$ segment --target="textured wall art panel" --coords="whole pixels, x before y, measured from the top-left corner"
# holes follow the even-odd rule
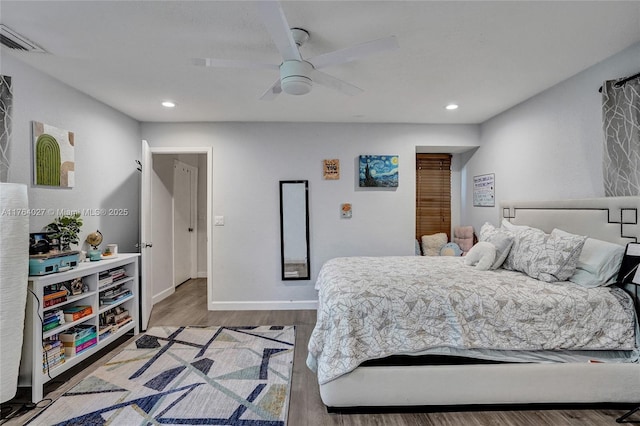
[[[39,122],[33,121],[33,130],[34,178],[34,185],[70,188],[75,187],[75,167],[74,152],[75,146],[74,133],[69,131],[65,130]]]
[[[607,81],[603,86],[603,117],[604,145],[603,166],[605,196],[627,196],[640,195],[640,79],[634,79],[619,87],[615,86],[616,81]]]
[[[13,96],[11,82],[11,77],[0,75],[0,160],[0,182],[8,182],[8,176],[10,164],[10,156],[9,147],[11,140],[12,112]]]

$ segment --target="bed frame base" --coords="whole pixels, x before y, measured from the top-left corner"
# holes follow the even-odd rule
[[[529,364],[455,365],[399,367],[361,367],[328,383],[320,385],[320,393],[323,403],[329,407],[392,407],[415,406],[532,404],[640,403],[640,364],[565,363],[561,364]]]

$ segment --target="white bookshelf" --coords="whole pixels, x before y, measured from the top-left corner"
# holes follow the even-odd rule
[[[29,276],[28,287],[31,291],[28,293],[23,346],[19,380],[20,386],[32,386],[32,400],[35,404],[43,399],[43,388],[44,384],[101,350],[110,343],[129,332],[138,333],[139,314],[138,307],[138,254],[119,253],[116,258],[90,262],[83,262],[72,270],[41,276]],[[65,358],[65,362],[43,371],[43,339],[56,335],[80,324],[92,325],[99,332],[99,315],[119,306],[126,309],[133,320],[121,326],[114,332],[103,338],[98,335],[96,344],[74,356]],[[80,277],[88,290],[81,294],[68,296],[66,301],[45,308],[43,299],[45,287],[75,279]],[[91,305],[92,313],[73,322],[67,322],[44,332],[42,320],[46,312],[78,305]],[[107,305],[100,305],[100,294],[121,285],[129,289],[132,294]],[[126,276],[112,283],[100,286],[98,278],[101,272],[120,268],[125,269]]]

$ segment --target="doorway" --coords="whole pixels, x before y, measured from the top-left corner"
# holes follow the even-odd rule
[[[176,272],[184,274],[183,267],[187,263],[186,274],[193,278],[207,278],[207,302],[211,302],[212,274],[212,260],[211,256],[212,238],[212,148],[162,147],[158,148],[151,147],[143,140],[143,174],[141,220],[142,261],[141,274],[141,311],[142,329],[146,329],[153,305],[161,301],[175,292],[175,286],[182,282]],[[176,223],[173,218],[180,213],[184,203],[183,196],[187,196],[192,203],[187,203],[190,218],[182,221],[188,224],[185,234],[192,234],[185,238],[182,231],[176,232]],[[175,165],[183,163],[198,170],[181,173],[179,178],[174,182]],[[187,262],[183,259],[180,250],[173,251],[177,242],[180,247],[184,244],[185,239],[192,252]],[[187,182],[191,189],[187,191],[177,189]],[[189,194],[193,189],[196,194]]]

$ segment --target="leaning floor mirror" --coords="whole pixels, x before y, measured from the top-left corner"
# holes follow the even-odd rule
[[[310,280],[310,273],[309,222],[308,180],[298,181],[280,181],[280,218],[281,240],[281,262],[282,280]]]

